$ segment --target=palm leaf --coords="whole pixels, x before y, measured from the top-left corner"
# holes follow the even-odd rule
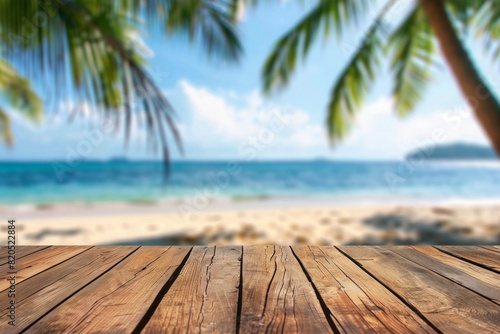
[[[242,53],[242,48],[235,25],[236,21],[235,14],[239,3],[235,0],[223,0],[219,1],[207,0],[122,0],[120,3],[122,10],[137,18],[146,20],[150,28],[155,29],[162,26],[167,33],[180,32],[187,33],[191,40],[195,40],[198,36],[204,45],[208,56],[215,55],[229,61],[238,61]]]
[[[464,34],[468,32],[471,27],[476,13],[479,8],[482,1],[474,0],[446,0],[445,4],[449,12],[455,19],[453,22],[455,25],[459,24],[457,31],[462,31]]]
[[[324,38],[328,38],[331,28],[332,23],[335,26],[336,32],[340,35],[345,27],[354,22],[361,15],[369,9],[368,2],[364,0],[357,1],[343,0],[322,0],[296,25],[280,39],[275,45],[271,53],[266,60],[262,73],[264,91],[268,93],[275,88],[286,86],[288,83],[291,75],[295,69],[299,58],[306,58],[315,39],[322,31]]]
[[[384,21],[384,17],[391,9],[398,0],[392,0],[385,5],[367,31],[359,46],[344,69],[339,76],[332,90],[330,100],[328,106],[327,127],[331,145],[333,145],[347,136],[355,119],[356,114],[359,110],[375,79],[375,74],[381,64],[381,58],[384,53],[384,46],[388,36],[388,26]]]
[[[11,129],[10,123],[10,119],[7,113],[0,107],[0,140],[4,142],[8,145],[12,145],[14,140],[14,138]]]
[[[38,95],[33,90],[28,80],[22,77],[7,63],[0,59],[0,92],[5,101],[9,102],[10,106],[30,121],[37,123],[41,121],[42,117],[42,103]],[[4,110],[0,108],[0,137],[8,144],[13,144],[13,136],[10,127],[10,120],[8,115]]]
[[[417,6],[400,25],[392,35],[389,42],[389,48],[392,53],[391,69],[394,73],[395,79],[393,94],[395,98],[396,110],[400,116],[404,116],[414,109],[416,104],[420,101],[427,84],[431,77],[430,69],[433,63],[433,59],[435,48],[432,30],[426,17],[422,6]]]
[[[215,54],[233,61],[238,59],[242,50],[231,14],[233,1],[189,0],[116,0],[112,1],[92,0],[34,0],[30,1],[6,0],[0,2],[0,38],[2,42],[2,55],[27,77],[36,78],[36,84],[45,95],[51,92],[55,95],[46,100],[57,101],[68,97],[75,97],[94,106],[94,111],[113,121],[117,130],[122,129],[125,134],[125,144],[129,143],[134,126],[144,126],[150,143],[160,143],[166,161],[168,157],[168,141],[171,136],[182,152],[180,137],[174,121],[175,113],[169,102],[144,68],[146,62],[139,50],[134,36],[140,35],[143,24],[173,32],[186,30],[192,38],[202,37],[209,55]],[[80,115],[79,110],[73,110],[72,116]]]
[[[26,1],[7,0],[0,3],[0,26],[1,36],[6,46],[2,51],[5,58],[9,60],[27,76],[36,78],[39,86],[48,81],[48,85],[58,89],[41,89],[45,92],[54,92],[54,101],[58,101],[65,97],[74,96],[93,105],[95,112],[99,112],[115,122],[117,129],[123,129],[128,143],[134,119],[139,113],[150,113],[154,123],[164,124],[157,115],[169,118],[174,117],[173,109],[160,90],[142,67],[145,62],[144,58],[136,51],[133,34],[138,32],[138,23],[116,7],[115,2],[106,1],[70,0],[53,4],[49,11],[45,8],[47,1]],[[17,24],[20,17],[32,18],[43,11],[48,17],[44,25],[37,26],[28,37],[24,25]],[[146,125],[150,140],[158,140],[161,135],[156,126]],[[151,102],[152,110],[137,110],[143,99]],[[167,125],[172,133],[177,134],[174,122]]]
[[[380,65],[380,58],[383,52],[384,39],[387,37],[382,18],[386,11],[385,9],[369,29],[358,49],[339,76],[332,90],[331,97],[328,107],[327,125],[329,138],[332,145],[338,140],[343,139],[349,132],[356,115],[375,78],[375,72]]]
[[[486,52],[492,55],[493,59],[496,61],[500,60],[500,7],[496,1],[489,1],[474,2],[477,17],[475,21],[478,31],[477,36],[483,39],[485,43]]]
[[[232,1],[189,0],[174,0],[168,11],[168,19],[166,23],[166,27],[168,31],[184,31],[189,35],[191,39],[199,35],[209,55],[216,54],[231,61],[237,60],[241,54],[242,48],[235,28],[232,14],[234,11]]]

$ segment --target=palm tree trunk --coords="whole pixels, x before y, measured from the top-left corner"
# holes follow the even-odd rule
[[[421,4],[423,5],[429,21],[437,37],[442,52],[453,73],[456,80],[462,92],[467,99],[474,112],[475,115],[497,153],[500,157],[500,104],[479,74],[453,27],[450,19],[445,9],[443,0],[421,0]]]

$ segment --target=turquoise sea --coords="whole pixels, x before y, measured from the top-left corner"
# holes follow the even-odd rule
[[[317,161],[228,162],[172,162],[170,176],[165,178],[162,162],[141,162],[119,161],[104,162],[92,161],[79,163],[71,166],[64,162],[0,162],[0,206],[28,204],[119,202],[151,202],[201,197],[217,200],[242,201],[246,200],[285,199],[323,199],[356,201],[360,199],[388,200],[393,199],[408,200],[477,200],[500,201],[500,164],[493,162],[485,164],[464,162],[409,163],[404,161],[373,162]]]

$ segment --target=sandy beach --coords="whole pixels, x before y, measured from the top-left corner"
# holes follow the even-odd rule
[[[187,219],[181,213],[158,206],[135,206],[122,204],[93,207],[49,208],[16,212],[1,210],[3,216],[15,217],[18,230],[18,244],[27,245],[140,244],[144,245],[187,244],[219,245],[236,244],[276,244],[293,245],[306,244],[329,245],[352,244],[500,244],[500,205],[482,204],[438,205],[334,206],[319,206],[309,205],[281,207],[273,207],[254,205],[250,208],[227,207],[198,212]]]

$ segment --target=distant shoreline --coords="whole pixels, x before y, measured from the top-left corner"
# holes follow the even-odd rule
[[[432,145],[422,147],[408,153],[405,157],[406,160],[416,160],[420,159],[425,161],[440,160],[459,160],[463,161],[469,160],[492,161],[498,161],[499,158],[493,148],[489,146],[480,145],[472,143],[459,142],[450,144]]]

